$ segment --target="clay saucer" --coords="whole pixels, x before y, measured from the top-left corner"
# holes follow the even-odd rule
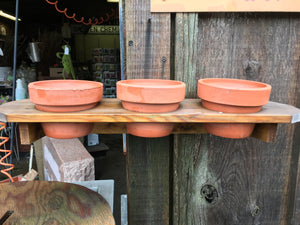
[[[198,80],[198,97],[202,99],[201,102],[204,108],[225,113],[254,113],[260,111],[263,105],[268,103],[271,91],[271,86],[264,83],[253,81],[236,79],[216,78],[210,78]],[[230,123],[210,123],[205,125],[207,132],[219,136],[229,138],[244,138],[250,136],[254,128],[255,124],[247,123],[232,124]]]
[[[85,110],[96,106],[98,102],[102,99],[103,91],[103,84],[99,82],[90,81],[82,80],[48,80],[44,81],[31,82],[28,86],[30,101],[33,102],[38,110],[50,112],[71,112]]]
[[[135,80],[125,80],[117,82],[117,98],[121,100],[122,105],[125,109],[138,112],[149,113],[158,113],[174,111],[178,108],[180,102],[184,100],[185,94],[185,85],[183,82],[171,80],[151,79],[137,79]],[[145,137],[160,137],[169,135],[172,131],[173,127],[173,123],[128,123],[126,126],[129,133],[136,136]]]
[[[46,81],[39,81],[30,83],[28,86],[30,101],[34,103],[37,109],[41,111],[52,112],[74,112],[89,109],[95,107],[102,98],[103,94],[103,84],[99,82],[80,80],[48,80]],[[46,135],[53,138],[63,138],[61,139],[74,138],[84,136],[90,133],[93,127],[93,123],[64,123],[42,123],[43,130]]]

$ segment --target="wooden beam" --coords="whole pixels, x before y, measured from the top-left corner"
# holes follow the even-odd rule
[[[45,135],[39,123],[19,123],[19,127],[20,133],[21,144],[30,144],[41,138]],[[251,136],[257,139],[261,140],[265,142],[275,142],[276,140],[277,128],[277,124],[256,124],[255,128]],[[105,134],[118,134],[127,133],[126,123],[95,123],[93,129],[90,133]],[[173,128],[172,134],[205,134],[207,133],[204,127],[204,123],[175,123]]]

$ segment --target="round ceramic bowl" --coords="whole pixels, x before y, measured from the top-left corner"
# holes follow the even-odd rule
[[[158,113],[174,111],[178,108],[180,102],[184,100],[185,94],[185,85],[183,82],[171,80],[151,79],[136,79],[134,80],[125,80],[117,82],[117,98],[121,100],[123,107],[128,110],[133,111],[147,113]],[[169,135],[172,131],[174,125],[170,123],[127,123],[127,131],[131,134],[136,136],[145,137],[161,137]]]
[[[103,94],[103,84],[99,82],[90,81],[82,80],[48,80],[44,81],[31,82],[28,86],[30,101],[33,102],[38,110],[50,112],[71,112],[85,110],[93,107],[97,105],[102,98]]]
[[[38,110],[49,112],[73,112],[90,109],[90,108],[95,107],[102,98],[103,94],[103,84],[98,82],[81,80],[48,80],[46,81],[39,81],[30,83],[28,86],[30,101],[33,102]],[[84,136],[90,133],[93,127],[94,123],[78,123],[74,122],[62,123],[55,122],[51,123],[46,122],[42,124],[44,132],[47,136],[54,138],[62,139],[75,138]]]
[[[268,103],[271,91],[271,86],[264,83],[246,80],[221,78],[210,78],[198,80],[198,96],[201,100],[203,107],[212,110],[225,113],[254,113],[260,111],[263,105]],[[246,138],[252,134],[255,124],[247,123],[233,124],[213,123],[209,123],[204,125],[207,131],[208,132],[215,135],[228,138]]]

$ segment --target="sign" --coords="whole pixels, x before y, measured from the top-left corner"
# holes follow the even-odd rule
[[[119,34],[119,26],[111,26],[101,25],[103,26],[99,25],[92,25],[91,28],[90,28],[88,33],[91,34]]]
[[[300,12],[300,0],[183,0],[151,0],[151,12]]]

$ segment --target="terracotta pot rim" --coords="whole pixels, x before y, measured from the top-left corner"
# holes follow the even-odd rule
[[[198,80],[198,86],[197,93],[198,97],[204,100],[211,102],[218,103],[226,105],[241,106],[262,106],[268,103],[270,97],[271,89],[271,85],[259,82],[247,80],[240,79],[220,78],[209,78]]]
[[[29,97],[31,102],[38,105],[49,106],[71,106],[86,105],[94,103],[101,101],[103,94],[103,84],[99,82],[94,81],[78,80],[46,80],[44,81],[39,81],[33,82],[28,85]]]
[[[58,79],[54,80],[48,80],[38,81],[32,82],[28,84],[28,88],[33,88],[39,90],[46,90],[53,91],[51,90],[58,91],[56,90],[63,91],[67,91],[86,90],[94,89],[96,88],[103,87],[103,84],[100,82],[85,80],[70,80],[72,79],[65,80],[61,79]],[[47,83],[73,83],[74,85],[79,84],[86,84],[85,88],[81,86],[80,88],[76,87],[77,86],[62,89],[62,88],[58,86],[56,88],[55,86],[47,87]]]
[[[171,89],[175,88],[184,87],[186,86],[184,82],[179,81],[175,80],[159,79],[129,79],[127,80],[122,80],[117,82],[119,85],[136,88],[144,88],[163,89]],[[143,82],[150,82],[148,81],[159,83],[163,83],[161,82],[168,83],[174,83],[170,85],[161,85],[157,86],[149,85],[142,85]]]
[[[130,102],[150,104],[163,104],[178,103],[184,100],[185,94],[185,88],[186,86],[184,82],[174,80],[154,79],[131,79],[127,80],[117,81],[117,98],[123,101]]]
[[[220,89],[236,90],[249,91],[260,91],[271,90],[271,85],[261,82],[249,80],[240,79],[222,78],[204,78],[206,79],[202,79],[198,80],[198,84],[206,85],[207,86],[211,86]],[[213,82],[216,81],[223,81],[228,83],[232,81],[235,82],[253,84],[260,85],[260,87],[253,87],[245,88],[247,87],[239,88],[235,88],[220,86]]]

